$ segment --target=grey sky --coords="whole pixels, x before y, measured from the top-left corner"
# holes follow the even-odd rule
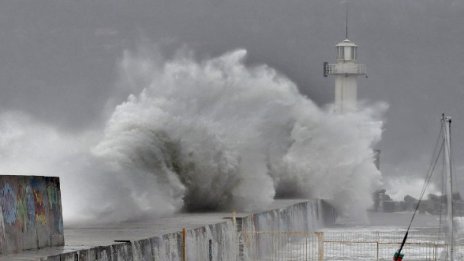
[[[280,71],[298,84],[302,92],[322,106],[333,99],[333,79],[322,78],[322,62],[335,60],[334,44],[344,39],[344,5],[338,0],[78,0],[16,0],[0,2],[0,110],[22,110],[47,122],[67,130],[84,129],[100,122],[99,114],[117,82],[117,64],[125,49],[133,50],[144,40],[161,45],[164,52],[170,53],[186,45],[201,57],[214,56],[236,48],[248,49],[250,63],[266,63]],[[359,45],[359,61],[368,65],[369,79],[360,79],[360,97],[372,101],[385,101],[390,104],[383,141],[380,145],[385,174],[393,175],[396,166],[413,169],[423,160],[427,160],[439,127],[440,112],[446,111],[455,118],[455,146],[458,163],[464,152],[464,102],[464,45],[464,2],[451,0],[351,0],[350,5],[350,38]]]

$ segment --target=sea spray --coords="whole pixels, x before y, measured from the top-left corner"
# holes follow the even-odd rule
[[[383,179],[385,186],[386,190],[386,194],[390,196],[394,200],[399,201],[403,201],[404,197],[408,195],[418,199],[424,186],[425,179],[416,177],[412,174],[408,175],[405,175],[401,177],[387,178]],[[429,183],[424,193],[425,196],[428,196],[429,194],[440,195],[442,194],[440,190],[435,183]]]
[[[95,223],[125,220],[147,214],[156,214],[161,215],[171,213],[179,209],[182,202],[172,202],[170,198],[166,198],[156,190],[157,186],[152,176],[148,177],[141,175],[137,178],[130,179],[122,172],[92,154],[90,150],[97,142],[101,135],[96,131],[88,131],[75,134],[56,129],[52,126],[39,122],[29,116],[19,112],[6,112],[0,114],[0,172],[6,174],[59,176],[60,178],[65,225],[71,225],[75,222],[86,222]],[[145,199],[147,194],[152,196],[152,201],[148,204]]]
[[[118,106],[108,122],[103,140],[94,150],[95,154],[115,163],[131,167],[127,169],[143,169],[164,181],[166,186],[181,193],[178,182],[182,183],[184,207],[191,210],[234,208],[241,210],[259,209],[268,205],[276,195],[296,197],[320,197],[328,199],[344,213],[350,216],[363,212],[371,203],[371,194],[380,181],[380,174],[373,163],[373,145],[380,139],[382,122],[378,120],[379,113],[385,109],[384,105],[373,106],[357,112],[342,115],[320,109],[311,101],[299,93],[295,84],[271,68],[265,65],[250,67],[244,64],[246,50],[237,50],[218,57],[200,62],[184,57],[171,60],[162,65],[150,65],[149,68],[159,68],[151,74],[139,73],[137,81],[146,84],[140,94],[130,96],[126,102]],[[135,56],[126,55],[123,64],[136,64],[139,58],[146,68],[147,60]],[[134,76],[131,68],[126,68],[124,75]]]
[[[359,112],[340,115],[332,112],[330,108],[320,109],[311,100],[300,94],[296,84],[267,65],[245,66],[246,50],[236,50],[215,58],[199,61],[187,56],[181,55],[164,62],[127,52],[121,62],[121,86],[126,85],[131,94],[125,101],[116,107],[110,115],[103,130],[90,130],[84,133],[70,134],[25,117],[0,116],[0,140],[4,145],[2,154],[16,156],[0,158],[0,171],[16,174],[19,165],[25,172],[49,175],[61,175],[65,220],[79,219],[94,222],[118,221],[149,215],[165,215],[183,209],[190,211],[216,210],[220,209],[257,210],[265,207],[276,197],[326,198],[343,213],[351,217],[358,217],[371,203],[371,195],[380,181],[380,174],[373,162],[373,147],[380,138],[382,124],[379,120],[385,105],[379,105],[363,108]],[[7,127],[13,122],[18,135],[8,134]]]

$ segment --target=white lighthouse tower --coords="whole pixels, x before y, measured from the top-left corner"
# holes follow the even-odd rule
[[[324,63],[324,76],[335,75],[335,110],[340,113],[355,111],[357,108],[357,76],[367,76],[365,64],[357,64],[357,45],[348,39],[348,26],[346,26],[346,39],[336,45],[337,53],[337,59],[335,64]]]

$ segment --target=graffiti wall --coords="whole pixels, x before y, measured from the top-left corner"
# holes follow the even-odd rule
[[[59,177],[23,176],[0,175],[0,254],[15,253],[23,250],[34,249],[50,246],[64,246],[62,210]]]

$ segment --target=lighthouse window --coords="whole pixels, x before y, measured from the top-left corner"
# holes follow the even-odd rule
[[[353,53],[353,60],[356,60],[357,58],[357,47],[353,47],[353,51],[352,49]]]
[[[338,49],[338,59],[344,59],[344,49],[345,48],[341,47],[336,48]]]
[[[350,47],[345,47],[345,60],[351,60],[352,58],[352,48]]]

